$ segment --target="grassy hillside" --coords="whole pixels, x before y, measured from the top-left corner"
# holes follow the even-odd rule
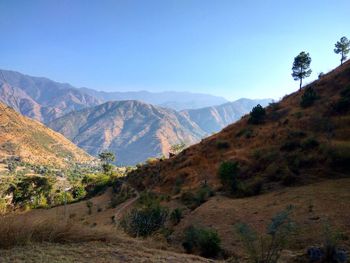
[[[50,165],[58,167],[64,167],[75,162],[84,162],[91,161],[92,157],[76,146],[60,134],[55,132],[36,121],[26,118],[15,111],[11,108],[0,103],[0,158],[6,158],[12,156],[18,156],[25,162],[33,164],[41,164]]]
[[[181,182],[182,190],[197,188],[205,182],[215,188],[221,188],[221,184],[218,173],[221,164],[225,161],[238,163],[239,169],[237,173],[237,178],[241,183],[243,196],[280,188],[285,186],[309,183],[328,178],[334,178],[349,176],[350,146],[350,113],[349,109],[350,101],[350,61],[342,66],[325,75],[320,79],[310,84],[299,91],[284,97],[280,102],[273,104],[266,108],[266,114],[259,124],[251,124],[249,115],[245,116],[238,122],[225,128],[219,133],[205,139],[174,157],[157,163],[146,165],[135,171],[130,177],[130,181],[140,189],[152,187],[154,190],[166,193],[172,193],[176,182]],[[302,103],[303,97],[311,88],[316,95],[310,106]]]

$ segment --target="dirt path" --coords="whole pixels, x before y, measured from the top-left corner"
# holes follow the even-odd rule
[[[135,191],[136,195],[134,198],[130,199],[123,203],[115,209],[117,210],[114,216],[115,216],[115,219],[118,220],[121,218],[123,212],[129,208],[139,199],[140,195],[138,191],[134,189],[133,190]]]

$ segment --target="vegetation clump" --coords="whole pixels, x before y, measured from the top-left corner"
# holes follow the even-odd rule
[[[134,237],[145,237],[150,235],[159,229],[163,226],[167,218],[168,214],[168,208],[163,207],[159,204],[150,205],[143,207],[139,208],[135,208],[124,217],[121,222],[121,227],[130,235]]]
[[[212,258],[216,258],[221,251],[221,240],[217,232],[211,229],[202,228],[198,227],[190,226],[185,231],[185,236],[184,241],[182,244],[187,253],[193,253],[198,251],[201,256]]]
[[[250,113],[250,116],[248,122],[251,124],[259,124],[263,123],[266,115],[266,112],[264,108],[259,104],[258,105],[254,107]]]
[[[280,257],[282,251],[288,243],[291,235],[295,230],[295,225],[290,218],[292,207],[288,207],[288,208],[281,212],[277,214],[272,218],[270,223],[267,227],[265,235],[259,237],[257,233],[250,227],[244,223],[240,223],[235,225],[236,230],[241,239],[249,258],[249,262],[256,263],[276,263]]]
[[[170,219],[174,225],[177,225],[181,220],[183,218],[182,209],[178,208],[176,208],[171,212],[170,217]]]
[[[316,92],[312,87],[308,87],[304,92],[301,98],[300,106],[304,108],[311,107],[318,98],[318,96]]]
[[[238,178],[239,170],[239,166],[238,162],[234,161],[225,161],[220,165],[218,173],[222,184],[224,189],[230,191],[228,192],[234,193],[238,190],[239,184]]]
[[[207,201],[209,197],[213,196],[215,194],[211,187],[207,185],[203,185],[194,193],[189,191],[187,192],[182,193],[181,198],[182,203],[192,210],[196,208]]]

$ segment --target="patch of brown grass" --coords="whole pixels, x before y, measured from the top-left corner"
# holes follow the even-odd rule
[[[29,221],[22,218],[10,217],[4,217],[0,218],[1,223],[0,226],[0,248],[6,248],[6,249],[17,246],[27,245],[33,243],[40,243],[44,242],[57,243],[70,243],[94,241],[107,241],[112,239],[110,228],[107,232],[100,228],[97,230],[87,226],[79,225],[69,220],[48,219],[35,221]]]

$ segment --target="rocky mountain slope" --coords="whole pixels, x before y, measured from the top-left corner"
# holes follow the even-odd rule
[[[250,112],[252,108],[258,104],[262,105],[263,107],[268,105],[268,103],[273,101],[270,99],[247,99],[243,98],[241,99],[216,106],[207,107],[198,109],[183,110],[182,113],[186,115],[190,119],[194,122],[204,131],[208,134],[219,131],[228,125],[233,123],[240,119],[244,115]]]
[[[68,84],[60,83],[45,78],[28,76],[14,71],[0,70],[0,101],[10,106],[24,115],[42,122],[46,123],[71,111],[80,109],[100,104],[101,101],[92,96],[82,92]]]
[[[23,161],[35,164],[41,164],[52,165],[60,167],[64,167],[74,162],[86,162],[92,160],[92,157],[86,153],[60,134],[46,127],[37,121],[24,117],[11,108],[1,103],[0,104],[0,158],[5,158],[11,156],[19,156]]]
[[[80,147],[84,149],[92,155],[96,155],[103,150],[108,150],[117,154],[117,163],[122,164],[134,164],[145,161],[148,158],[168,154],[171,145],[181,142],[192,144],[198,141],[204,136],[204,132],[194,123],[190,121],[187,117],[173,110],[159,107],[137,101],[119,101],[115,102],[108,102],[98,106],[70,113],[48,124],[53,129],[59,132],[71,140]]]
[[[205,183],[218,188],[222,187],[218,174],[219,167],[224,161],[237,162],[239,167],[239,171],[236,176],[241,183],[241,194],[246,195],[267,191],[289,185],[308,183],[326,178],[335,178],[343,176],[349,176],[350,150],[350,60],[301,90],[287,96],[281,101],[266,108],[266,113],[260,124],[251,124],[248,114],[239,121],[225,128],[219,133],[205,139],[174,157],[160,162],[146,165],[134,172],[129,179],[140,188],[148,188],[152,186],[155,190],[172,194],[175,182],[181,180],[183,190],[196,188]]]

